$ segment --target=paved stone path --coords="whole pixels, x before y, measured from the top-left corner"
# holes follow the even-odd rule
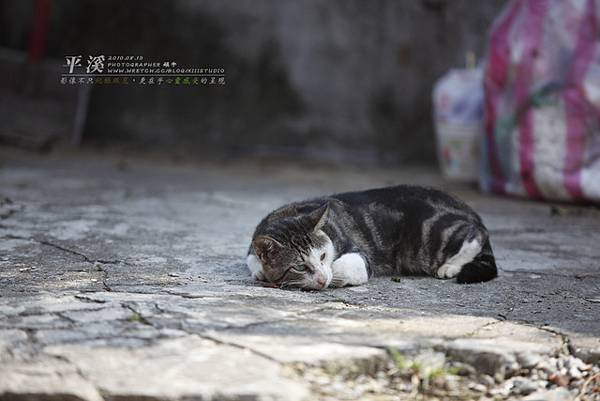
[[[567,353],[591,363],[600,361],[600,210],[484,196],[471,189],[446,185],[432,170],[349,170],[241,162],[230,165],[175,165],[167,163],[126,162],[95,156],[37,157],[1,151],[0,161],[0,399],[140,400],[239,399],[299,400],[316,398],[313,388],[292,367],[305,366],[369,373],[389,359],[389,347],[408,354],[430,349],[469,364],[499,380],[543,357]],[[493,282],[466,286],[425,277],[377,278],[362,287],[328,290],[321,292],[287,291],[259,286],[251,281],[243,263],[253,226],[271,209],[286,202],[327,193],[393,184],[410,183],[443,186],[466,199],[483,217],[490,230],[501,273]]]

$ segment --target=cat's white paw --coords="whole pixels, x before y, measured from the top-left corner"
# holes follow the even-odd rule
[[[261,281],[265,280],[264,276],[262,272],[262,265],[260,261],[255,255],[251,254],[249,254],[246,260],[246,263],[249,269],[253,279]]]
[[[474,260],[474,258],[478,255],[482,248],[481,243],[476,239],[474,239],[470,242],[465,241],[458,252],[454,255],[446,260],[446,261],[437,271],[437,278],[453,278],[459,273],[464,265]]]
[[[368,280],[368,273],[365,261],[359,253],[346,253],[332,263],[332,269],[333,277],[330,285],[333,287],[341,287],[351,285],[360,285],[366,283]]]

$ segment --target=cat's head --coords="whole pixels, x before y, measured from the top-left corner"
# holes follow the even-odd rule
[[[262,273],[266,281],[285,287],[297,287],[307,289],[324,289],[330,284],[333,276],[331,266],[334,256],[334,249],[331,239],[321,229],[326,221],[329,210],[327,204],[310,213],[282,218],[270,224],[261,235],[257,236],[252,242],[254,250],[262,265]]]

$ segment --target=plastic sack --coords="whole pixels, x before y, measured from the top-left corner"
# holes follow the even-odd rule
[[[485,106],[485,133],[482,145],[482,168],[479,182],[483,190],[525,196],[537,199],[546,199],[600,201],[600,91],[599,4],[598,0],[515,0],[508,5],[492,26],[489,39],[488,55],[484,76]]]
[[[478,68],[471,69],[452,69],[435,83],[433,94],[433,106],[438,158],[442,172],[446,178],[463,181],[477,181],[479,166],[479,147],[480,139],[483,134],[483,104],[482,69]]]

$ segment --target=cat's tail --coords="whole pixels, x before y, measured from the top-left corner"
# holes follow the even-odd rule
[[[489,239],[487,237],[480,253],[471,261],[462,266],[461,270],[456,277],[457,283],[472,283],[483,282],[491,280],[497,276],[497,267]]]

